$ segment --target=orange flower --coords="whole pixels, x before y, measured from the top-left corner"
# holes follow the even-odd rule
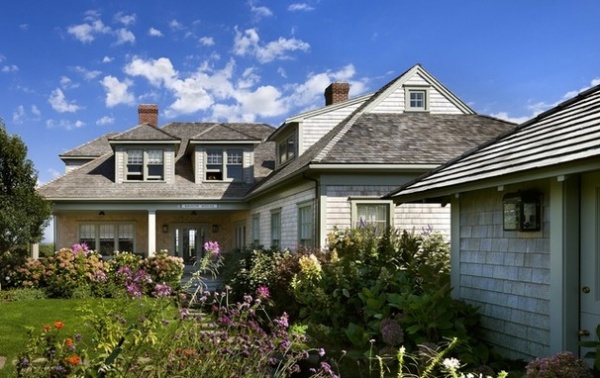
[[[72,356],[65,358],[65,361],[71,365],[74,366],[78,365],[81,363],[81,359],[80,357],[76,355],[72,355]]]
[[[65,345],[68,347],[72,347],[73,345],[73,340],[71,338],[67,338],[65,341]]]
[[[185,357],[189,357],[193,355],[194,353],[195,352],[191,349],[187,348],[183,350],[183,354]]]
[[[50,325],[46,324],[43,327],[43,331],[45,332],[49,332],[51,328]]]
[[[64,328],[64,323],[59,321],[55,321],[57,322],[54,322],[54,326],[56,329],[60,329]]]

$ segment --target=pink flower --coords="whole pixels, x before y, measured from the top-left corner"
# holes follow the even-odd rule
[[[220,251],[218,243],[219,242],[214,241],[208,241],[204,243],[204,250],[211,255],[218,258]]]
[[[269,289],[268,287],[264,286],[260,286],[257,290],[257,296],[264,299],[268,299],[270,294]]]

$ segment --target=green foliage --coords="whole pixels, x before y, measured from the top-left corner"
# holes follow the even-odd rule
[[[2,291],[0,291],[0,302],[13,302],[34,300],[45,299],[46,295],[44,291],[40,289],[34,288],[22,288],[18,289],[13,289]]]
[[[43,236],[43,231],[51,213],[50,203],[36,193],[37,173],[34,169],[33,164],[27,157],[27,148],[18,136],[9,135],[2,119],[0,119],[0,255],[18,248],[26,248],[31,242],[39,242]]]
[[[24,249],[16,249],[4,253],[0,253],[0,289],[3,290],[16,287],[18,286],[18,282],[15,281],[14,275],[16,270],[23,265],[27,261],[28,255],[28,251]]]
[[[596,340],[592,341],[583,341],[579,343],[580,346],[586,348],[592,348],[592,350],[587,351],[584,356],[584,358],[591,359],[594,361],[594,365],[595,369],[600,371],[600,324],[597,326],[595,331],[596,335]]]
[[[175,289],[180,287],[183,273],[184,264],[182,259],[178,257],[168,255],[166,251],[159,251],[154,256],[141,260],[140,268],[150,275],[154,283],[165,283]]]

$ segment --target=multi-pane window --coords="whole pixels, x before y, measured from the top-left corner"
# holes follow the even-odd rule
[[[299,244],[307,248],[310,248],[314,246],[314,222],[313,209],[312,204],[305,204],[298,207],[298,234]]]
[[[134,231],[135,229],[133,224],[125,223],[103,223],[95,224],[87,223],[79,225],[79,243],[85,243],[90,250],[94,250],[103,255],[112,255],[114,251],[121,251],[134,252],[135,244]]]
[[[427,95],[427,89],[411,89],[406,90],[407,101],[406,102],[407,110],[416,111],[424,111],[428,110]]]
[[[292,135],[278,145],[279,159],[279,163],[281,164],[293,159],[295,155],[295,137],[296,136]]]
[[[229,180],[237,181],[243,179],[243,151],[240,149],[222,149],[207,149],[206,154],[206,161],[205,174],[206,180],[214,180],[218,181]]]
[[[246,242],[246,226],[244,222],[239,222],[234,225],[235,236],[235,246],[236,248],[241,249],[245,246]]]
[[[252,218],[252,241],[255,246],[258,246],[260,243],[260,214],[254,214]]]
[[[358,203],[356,206],[356,227],[369,226],[373,226],[380,229],[385,229],[390,225],[389,218],[389,213],[390,209],[389,204],[373,203]]]
[[[281,213],[280,209],[271,212],[271,246],[276,248],[280,247],[281,239]]]
[[[127,152],[127,168],[126,177],[128,181],[147,181],[164,180],[164,151],[159,149],[150,149],[146,150],[138,149],[129,149]]]

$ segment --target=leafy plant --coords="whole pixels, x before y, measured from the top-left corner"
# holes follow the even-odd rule
[[[583,360],[577,358],[570,352],[561,352],[552,356],[534,359],[526,367],[526,378],[546,378],[563,377],[586,378],[592,378],[592,373]]]

